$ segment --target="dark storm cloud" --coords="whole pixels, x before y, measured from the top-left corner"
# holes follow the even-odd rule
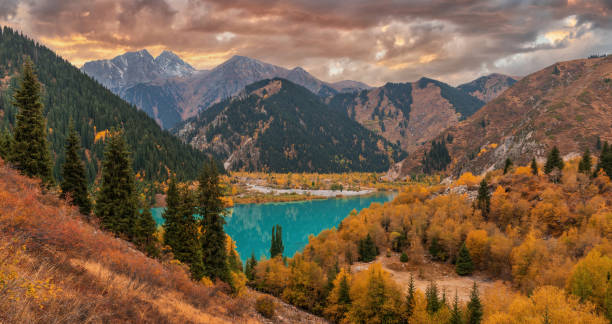
[[[87,1],[30,0],[22,3],[27,16],[7,21],[39,38],[49,41],[49,45],[76,63],[125,50],[160,47],[182,53],[186,60],[201,66],[212,65],[234,54],[251,56],[276,64],[291,67],[300,65],[323,79],[351,78],[377,84],[387,81],[408,81],[426,75],[457,83],[487,72],[496,71],[514,74],[527,73],[555,60],[573,58],[610,45],[612,24],[612,0],[571,1],[483,0],[344,0],[294,0],[290,1],[268,0],[93,0]],[[18,10],[5,0],[0,6],[0,19],[8,19],[8,11],[14,16]]]

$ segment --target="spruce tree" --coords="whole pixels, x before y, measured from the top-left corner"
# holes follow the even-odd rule
[[[339,285],[338,298],[338,304],[345,305],[349,305],[351,304],[350,293],[350,287],[348,282],[348,278],[346,275],[341,278]]]
[[[463,276],[472,274],[474,267],[470,254],[464,242],[459,251],[458,256],[456,262],[455,269],[457,274]]]
[[[564,162],[560,156],[560,152],[556,146],[554,146],[548,156],[547,159],[544,169],[545,174],[549,174],[556,168],[560,170],[562,170],[564,166]]]
[[[113,232],[130,240],[133,238],[133,229],[134,223],[139,216],[138,205],[132,165],[131,155],[121,131],[112,130],[110,136],[106,140],[104,156],[102,167],[101,185],[96,197],[95,214],[98,218],[103,229]]]
[[[607,142],[604,142],[596,169],[594,173],[594,177],[595,175],[596,177],[599,170],[603,170],[606,174],[608,177],[612,177],[612,149]]]
[[[591,175],[592,163],[590,151],[587,147],[579,163],[578,170],[580,173]]]
[[[272,227],[272,238],[270,250],[270,255],[272,259],[278,255],[283,256],[284,248],[282,240],[282,227],[278,224]]]
[[[510,158],[507,158],[505,161],[504,169],[503,174],[507,174],[511,167],[512,167],[513,163]]]
[[[156,223],[152,215],[151,210],[149,206],[144,206],[137,219],[135,223],[133,231],[134,233],[134,242],[138,247],[141,251],[145,252],[148,256],[154,257],[158,255],[157,245],[155,243],[155,239],[154,235],[156,231],[157,227]]]
[[[189,265],[192,278],[199,280],[205,275],[202,257],[202,249],[200,244],[198,227],[195,217],[195,203],[193,195],[187,189],[179,190],[174,177],[172,177],[169,184],[168,188],[166,201],[167,207],[163,215],[165,222],[164,227],[165,231],[164,238],[164,244],[171,247],[175,259]]]
[[[531,167],[531,171],[533,175],[538,175],[538,166],[535,157],[533,157],[530,167]]]
[[[197,206],[196,210],[201,219],[203,231],[202,238],[202,249],[205,275],[212,280],[219,279],[229,283],[229,273],[226,243],[227,238],[223,226],[225,223],[224,217],[225,209],[222,199],[222,192],[219,181],[219,173],[213,160],[212,159],[204,163],[199,179]]]
[[[63,199],[70,198],[71,204],[79,207],[79,211],[85,215],[89,215],[91,211],[91,202],[88,196],[85,166],[79,156],[81,148],[80,145],[80,138],[74,128],[74,125],[71,118],[69,125],[69,134],[66,142],[65,155],[65,161],[62,167],[62,181],[60,185],[62,191],[61,196]]]
[[[46,186],[53,184],[52,167],[52,163],[47,138],[46,121],[43,115],[43,105],[41,101],[41,86],[35,73],[32,61],[27,57],[23,65],[22,76],[18,89],[15,90],[13,97],[13,104],[18,108],[18,112],[16,116],[16,125],[14,131],[14,139],[9,160],[13,166],[26,176],[40,178]]]
[[[6,161],[9,157],[12,151],[13,139],[12,135],[11,134],[7,129],[3,129],[0,133],[0,158],[1,158]]]
[[[360,240],[358,248],[359,256],[359,261],[365,262],[369,262],[374,260],[377,256],[379,252],[378,253],[378,248],[369,233],[368,233],[365,239]]]
[[[459,310],[458,300],[458,296],[457,291],[456,291],[453,303],[453,307],[451,311],[451,317],[449,321],[449,324],[461,324],[463,323],[460,309]]]
[[[484,219],[487,220],[490,212],[490,195],[487,182],[486,179],[483,179],[480,184],[479,190],[478,191],[477,202],[477,206],[481,211],[481,213]]]
[[[251,281],[255,280],[255,268],[257,264],[257,260],[255,258],[254,253],[252,253],[251,257],[246,261],[245,270],[244,272],[248,280]]]
[[[466,324],[480,324],[482,320],[483,314],[483,308],[479,296],[478,288],[476,282],[474,282],[472,290],[470,296],[470,300],[467,305],[467,319]]]
[[[426,309],[429,314],[433,314],[438,311],[441,307],[442,306],[439,299],[438,294],[438,289],[436,283],[432,281],[430,281],[425,293],[427,305],[426,304]]]
[[[413,313],[415,305],[415,294],[416,290],[413,276],[411,273],[408,289],[406,304],[406,311],[407,317],[410,317]]]

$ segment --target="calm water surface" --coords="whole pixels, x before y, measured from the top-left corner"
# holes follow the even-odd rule
[[[269,250],[271,238],[271,230],[274,225],[278,224],[282,226],[285,251],[284,256],[293,256],[295,252],[302,250],[308,242],[308,236],[312,234],[316,235],[322,231],[336,226],[354,209],[358,211],[369,206],[374,202],[383,203],[391,200],[396,195],[393,193],[378,193],[364,196],[295,202],[254,204],[244,204],[233,207],[226,218],[225,231],[236,241],[237,250],[244,262],[253,252],[258,259],[264,256],[269,257]],[[164,208],[153,208],[152,212],[157,224],[163,224],[162,215]]]

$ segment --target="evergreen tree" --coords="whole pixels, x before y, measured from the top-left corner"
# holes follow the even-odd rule
[[[148,256],[154,257],[158,255],[157,245],[155,243],[155,239],[154,235],[156,231],[157,227],[156,223],[152,215],[151,211],[150,206],[144,206],[137,219],[135,223],[133,231],[134,233],[134,243],[138,246],[141,251],[145,252]]]
[[[282,227],[278,224],[272,227],[272,238],[270,250],[270,255],[272,259],[278,255],[283,256],[284,248],[282,240]]]
[[[80,145],[80,138],[75,131],[73,122],[70,119],[69,128],[69,135],[66,142],[65,161],[62,167],[62,181],[60,185],[62,190],[61,197],[65,199],[70,196],[71,204],[79,207],[79,211],[85,215],[89,215],[91,211],[91,202],[88,197],[85,165],[79,156],[81,148]]]
[[[350,293],[350,287],[348,282],[348,278],[347,276],[343,276],[339,284],[338,299],[338,304],[345,305],[349,305],[351,304]]]
[[[14,139],[9,160],[13,166],[23,174],[29,177],[36,177],[41,179],[45,185],[49,185],[53,183],[52,169],[52,162],[50,157],[49,144],[47,140],[46,121],[43,115],[43,105],[41,101],[41,86],[34,71],[33,64],[30,59],[26,59],[22,72],[22,77],[19,87],[15,91],[13,97],[13,104],[19,109],[16,118],[16,125],[14,131]]]
[[[490,195],[487,182],[486,179],[483,179],[480,184],[479,190],[478,191],[477,202],[477,206],[481,211],[481,213],[484,219],[487,220],[490,212]]]
[[[257,264],[257,260],[255,258],[254,253],[252,253],[251,257],[246,261],[245,270],[244,272],[248,280],[251,281],[255,280],[255,268]]]
[[[608,273],[607,276],[606,290],[604,298],[604,305],[605,313],[604,313],[607,319],[612,323],[612,284],[611,273]]]
[[[507,158],[505,161],[504,169],[503,174],[507,174],[511,167],[512,167],[513,163],[510,158]]]
[[[202,247],[205,275],[212,280],[219,279],[229,283],[229,276],[228,259],[226,245],[227,238],[223,226],[225,223],[224,217],[225,209],[222,199],[222,192],[219,181],[219,174],[215,163],[212,159],[205,162],[199,177],[199,181],[197,203],[196,211],[201,218],[203,231],[202,240]]]
[[[7,160],[12,152],[13,138],[11,134],[7,129],[3,129],[1,133],[0,134],[0,156],[3,160]]]
[[[441,307],[442,306],[439,299],[438,294],[438,289],[436,283],[432,281],[430,281],[425,293],[427,303],[426,308],[426,309],[429,314],[433,314],[438,311]]]
[[[358,248],[359,256],[359,261],[365,262],[369,262],[374,260],[377,256],[379,252],[378,253],[378,248],[369,233],[368,233],[365,239],[360,240]]]
[[[447,148],[445,140],[443,139],[438,142],[434,140],[429,151],[425,153],[422,162],[423,172],[427,174],[434,173],[432,172],[445,170],[448,165],[452,161]]]
[[[483,315],[483,308],[479,296],[478,288],[476,282],[474,282],[470,297],[470,300],[467,305],[467,319],[466,324],[477,324],[481,323]]]
[[[584,153],[579,163],[578,170],[579,172],[590,175],[591,174],[592,164],[590,150],[587,148]]]
[[[415,294],[416,290],[413,276],[411,273],[408,289],[406,304],[406,311],[407,317],[410,317],[413,313],[415,305]]]
[[[538,175],[538,166],[535,158],[534,156],[531,162],[531,166],[530,164],[531,170],[533,175]]]
[[[453,307],[451,311],[451,317],[449,321],[449,324],[461,324],[463,323],[460,309],[459,310],[457,290],[454,298]]]
[[[596,177],[599,170],[603,170],[607,175],[607,176],[612,178],[612,150],[607,142],[604,142],[596,169],[594,173],[594,177],[595,175]]]
[[[560,156],[560,152],[556,146],[554,146],[548,156],[547,159],[544,169],[545,174],[549,174],[556,168],[560,170],[562,170],[564,166],[564,162]]]
[[[202,258],[202,249],[200,244],[198,227],[195,217],[195,203],[193,195],[186,189],[180,190],[177,185],[174,177],[171,177],[167,193],[166,203],[167,207],[163,215],[165,222],[164,227],[165,231],[164,238],[164,244],[171,247],[175,259],[189,265],[192,278],[199,281],[204,275],[204,266]]]
[[[102,167],[101,185],[97,195],[95,210],[95,215],[99,218],[101,226],[105,229],[131,240],[133,236],[132,230],[135,222],[139,215],[134,176],[130,154],[122,132],[113,130],[107,139]]]
[[[464,242],[459,251],[455,267],[456,273],[462,276],[469,275],[473,273],[474,267],[469,251]]]

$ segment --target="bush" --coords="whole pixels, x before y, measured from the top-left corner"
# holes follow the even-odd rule
[[[272,297],[268,296],[262,296],[257,299],[255,305],[256,311],[266,318],[271,318],[274,316],[275,310],[275,303]]]
[[[404,263],[408,262],[408,255],[404,252],[403,252],[400,257],[400,262]]]

